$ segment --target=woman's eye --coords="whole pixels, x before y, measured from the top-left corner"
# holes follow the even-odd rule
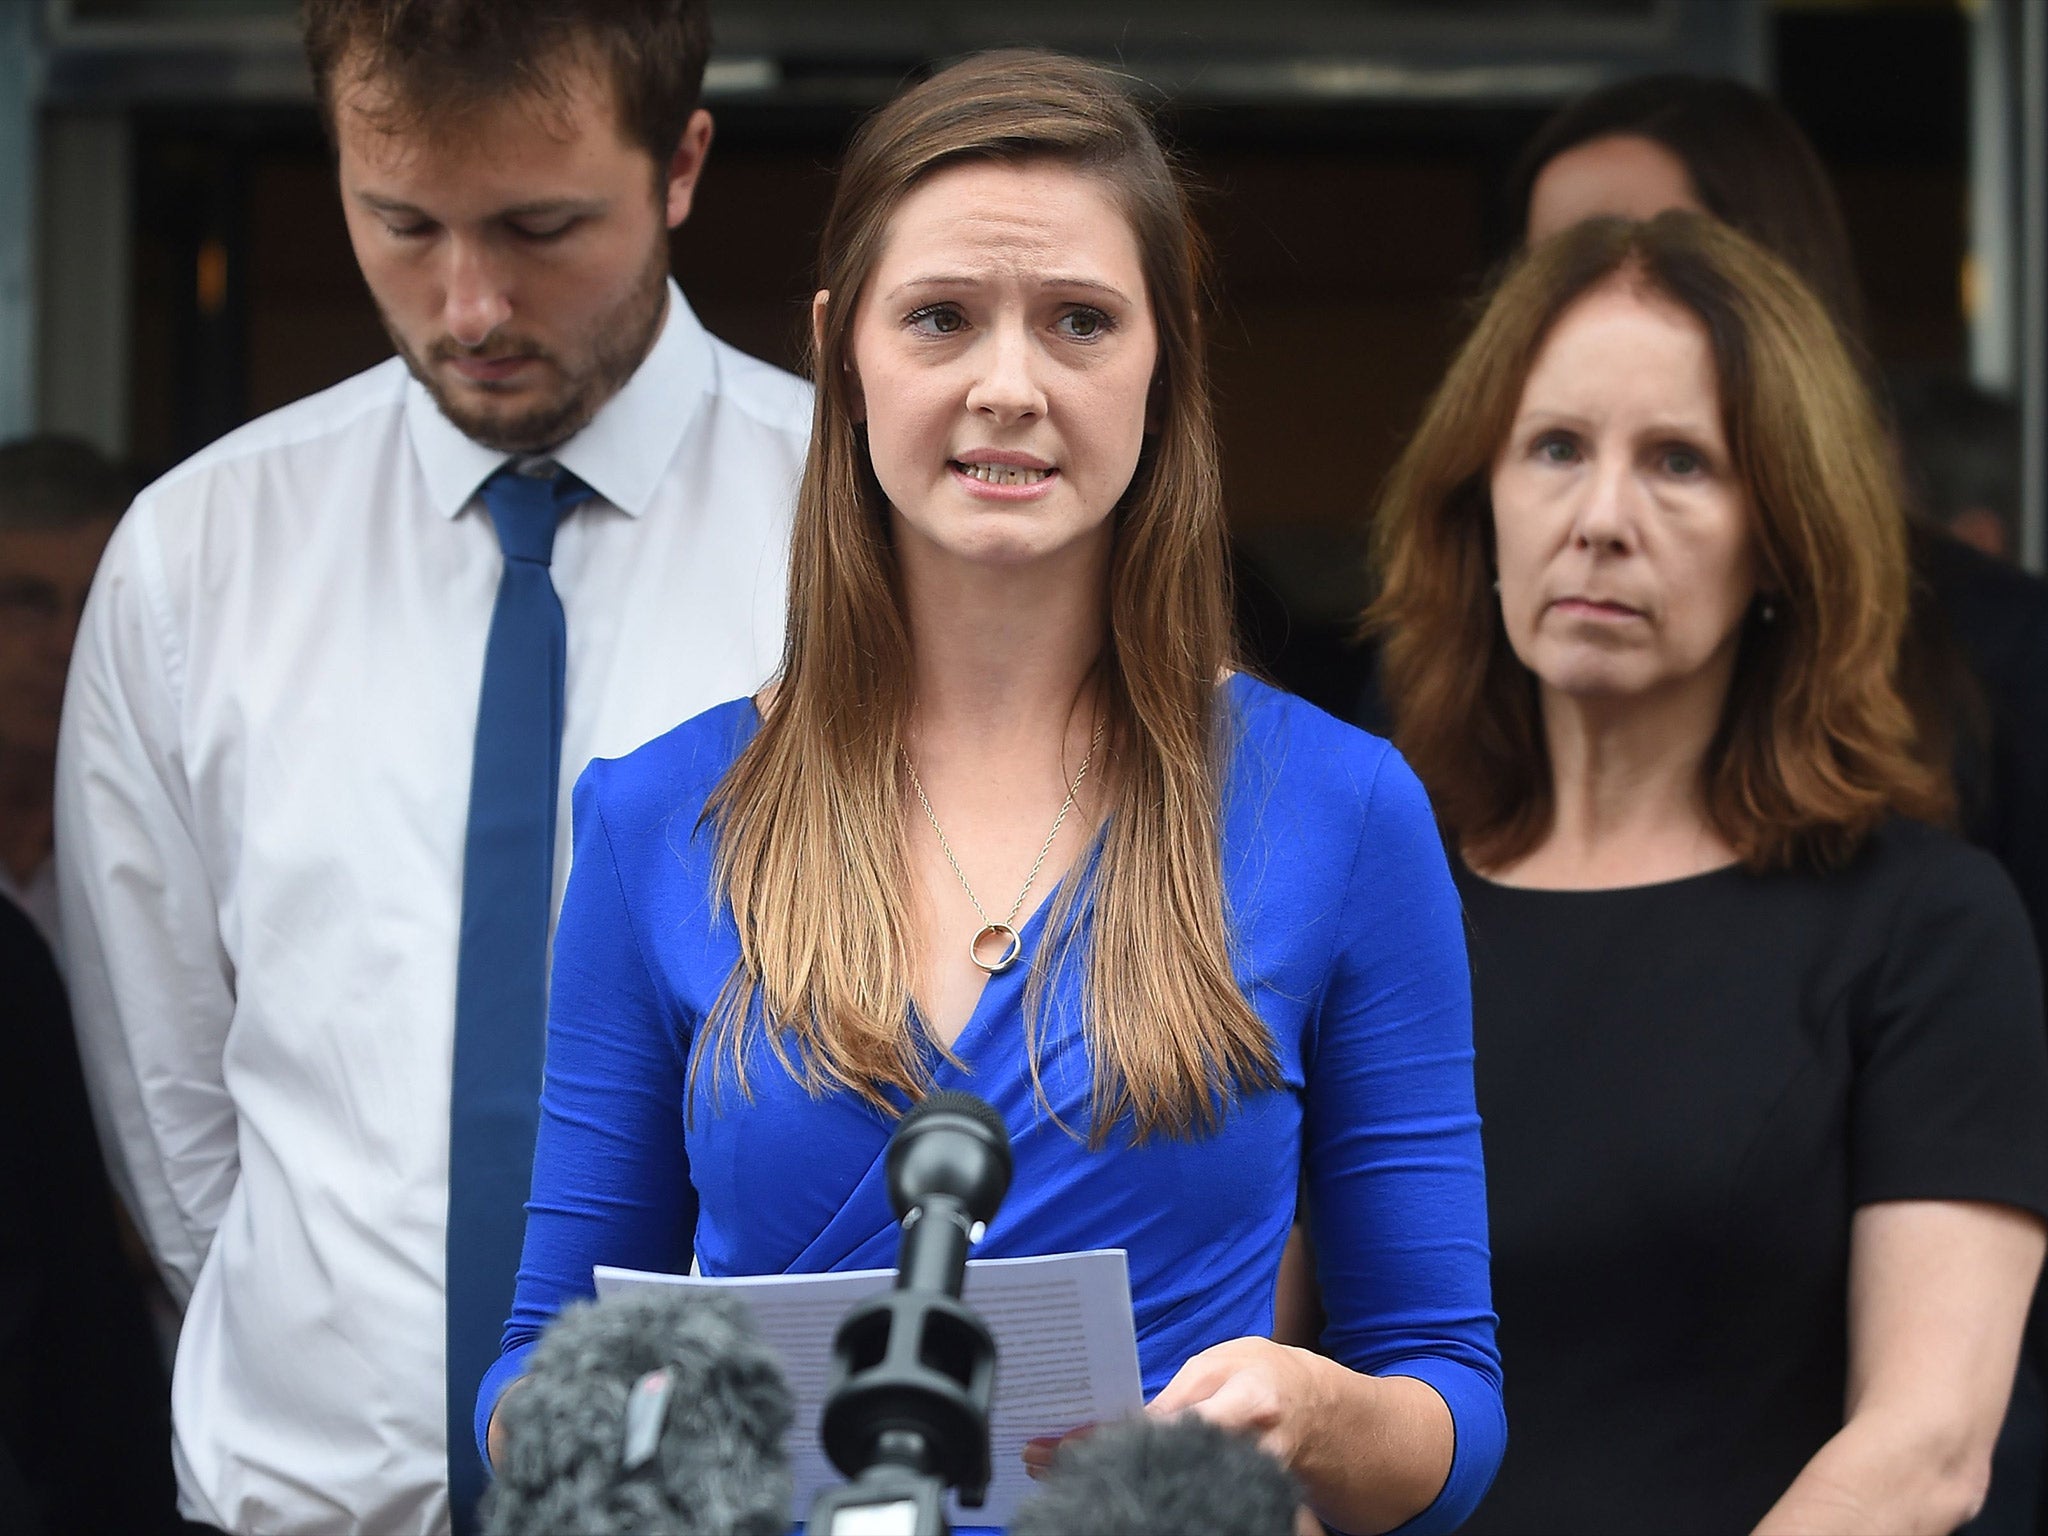
[[[386,224],[387,232],[394,237],[403,240],[412,240],[422,238],[431,232],[433,227],[430,223],[421,222],[412,224]]]
[[[964,328],[965,319],[953,305],[939,304],[927,306],[913,312],[907,319],[907,325],[916,332],[930,336],[952,335]]]
[[[1083,306],[1069,311],[1062,315],[1057,324],[1070,338],[1078,340],[1092,340],[1107,333],[1114,328],[1114,322],[1107,313],[1095,308]]]
[[[1546,435],[1535,444],[1535,455],[1543,462],[1562,465],[1574,462],[1577,457],[1576,445],[1568,438],[1560,435]]]
[[[1695,477],[1703,472],[1706,466],[1703,457],[1692,450],[1679,447],[1665,449],[1662,458],[1662,464],[1666,473],[1683,478]]]

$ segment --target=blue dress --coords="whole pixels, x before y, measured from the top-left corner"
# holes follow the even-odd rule
[[[935,1086],[977,1092],[1003,1115],[1013,1141],[1015,1180],[977,1258],[1117,1247],[1127,1249],[1141,1371],[1148,1397],[1205,1347],[1271,1331],[1276,1270],[1304,1172],[1316,1235],[1329,1355],[1363,1373],[1419,1377],[1444,1397],[1456,1426],[1453,1467],[1438,1500],[1404,1530],[1452,1530],[1485,1493],[1505,1444],[1472,1062],[1469,980],[1458,899],[1422,787],[1391,746],[1241,675],[1224,686],[1233,744],[1225,782],[1223,866],[1239,983],[1272,1032],[1280,1085],[1241,1096],[1214,1135],[1132,1145],[1127,1129],[1093,1154],[1037,1103],[1023,1049],[1024,963],[991,978],[953,1048],[959,1067],[930,1052]],[[708,1070],[686,1106],[690,1043],[738,959],[737,935],[714,890],[705,801],[759,725],[744,699],[710,710],[620,760],[593,762],[574,791],[575,858],[556,937],[546,1076],[524,1255],[502,1357],[481,1384],[477,1436],[547,1322],[569,1301],[590,1296],[595,1263],[727,1275],[893,1267],[899,1237],[881,1172],[892,1121],[847,1092],[812,1098],[756,1031],[748,1058],[749,1101],[728,1082],[714,1102]],[[1042,1086],[1066,1126],[1088,1126],[1090,1083],[1076,964],[1050,980],[1040,1034]],[[1022,929],[1025,961],[1037,953],[1050,899]]]

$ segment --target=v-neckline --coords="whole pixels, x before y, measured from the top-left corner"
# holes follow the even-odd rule
[[[1102,827],[1097,827],[1080,853],[1048,890],[1017,931],[1022,945],[1017,961],[1009,968],[986,977],[965,1020],[949,1044],[942,1045],[928,1027],[923,1011],[913,995],[911,1005],[914,1023],[942,1066],[949,1065],[948,1057],[966,1066],[969,1046],[978,1033],[986,1033],[988,1015],[998,1006],[990,1000],[999,990],[1014,992],[1025,984],[1051,911],[1063,894],[1068,881],[1088,876],[1099,852]]]
[[[941,1070],[954,1062],[967,1063],[963,1047],[980,1031],[991,1008],[990,997],[999,987],[1012,988],[1022,985],[1034,956],[1037,933],[1046,925],[1048,915],[1070,880],[1087,877],[1099,855],[1103,832],[1108,823],[1107,818],[1091,832],[1082,850],[1047,891],[1017,931],[1023,946],[1016,962],[1004,971],[987,975],[965,1020],[951,1042],[942,1045],[927,1026],[923,1011],[913,994],[910,1000],[911,1021],[936,1057]],[[766,722],[756,695],[746,696],[753,721],[740,749],[744,750]]]

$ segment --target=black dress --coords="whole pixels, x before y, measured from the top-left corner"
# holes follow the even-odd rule
[[[1476,1532],[1703,1532],[1748,1530],[1843,1421],[1850,1218],[1860,1204],[1897,1199],[1972,1199],[2048,1211],[2048,1069],[2039,974],[2027,918],[2002,870],[1986,855],[1932,829],[1897,822],[1876,834],[1849,867],[1834,874],[1753,876],[1735,869],[1638,889],[1562,893],[1506,888],[1458,871],[1471,925],[1479,1104],[1483,1119],[1510,1445],[1496,1485],[1467,1529]]]

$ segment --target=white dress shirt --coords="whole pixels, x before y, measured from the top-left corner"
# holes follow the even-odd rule
[[[70,981],[87,1075],[116,1176],[185,1311],[174,1382],[175,1458],[185,1514],[237,1532],[427,1533],[446,1529],[443,1282],[451,1078],[462,861],[481,670],[502,555],[477,489],[505,457],[462,436],[396,359],[235,431],[146,490],[118,527],[91,594],[73,661],[60,743],[57,836]],[[755,690],[777,665],[783,628],[788,525],[810,425],[808,386],[709,337],[672,284],[664,332],[631,380],[555,458],[599,493],[563,520],[551,571],[567,616],[568,668],[555,900],[568,874],[571,786],[590,758],[621,754],[715,702]]]

